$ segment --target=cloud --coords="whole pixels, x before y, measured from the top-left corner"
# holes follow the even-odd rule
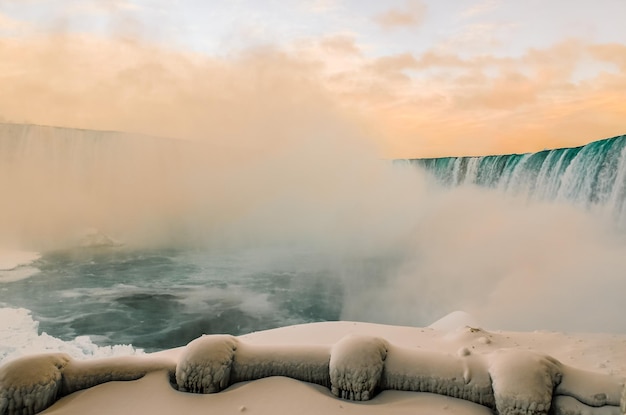
[[[0,13],[0,33],[10,34],[21,33],[25,32],[31,29],[31,25],[26,22],[14,19],[6,15],[7,14]]]
[[[501,0],[484,0],[471,5],[461,12],[461,17],[465,19],[473,18],[479,16],[486,14],[498,8],[501,4]]]
[[[97,15],[102,14],[109,14],[123,12],[138,12],[142,10],[142,7],[135,3],[128,0],[92,0],[88,1],[83,1],[71,4],[67,10],[66,10],[68,14],[93,14]]]
[[[587,49],[593,58],[603,62],[607,62],[616,65],[622,72],[626,72],[626,44],[610,43],[609,44],[589,45]]]
[[[382,13],[376,15],[373,19],[380,27],[387,30],[405,27],[419,26],[424,20],[427,10],[426,6],[420,0],[409,0],[403,9],[390,9]]]
[[[340,0],[312,0],[304,2],[306,9],[311,11],[315,13],[326,13],[335,10],[340,7]]]
[[[354,36],[339,34],[337,35],[329,36],[325,37],[320,40],[320,46],[326,50],[331,53],[335,53],[347,55],[355,55],[360,56],[362,53],[360,49],[356,44]]]
[[[626,83],[625,71],[589,72],[581,79],[580,69],[591,61],[608,63],[615,68],[623,67],[622,46],[614,44],[590,45],[572,38],[541,49],[531,49],[517,58],[482,55],[462,57],[458,54],[432,49],[420,55],[405,53],[364,60],[358,66],[332,76],[331,84],[344,101],[363,110],[377,132],[390,157],[442,156],[453,154],[481,154],[536,151],[549,147],[580,145],[596,139],[626,133],[625,110],[618,96]]]

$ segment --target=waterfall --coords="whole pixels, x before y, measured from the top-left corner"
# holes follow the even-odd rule
[[[590,209],[598,209],[607,212],[613,216],[620,227],[626,226],[626,134],[612,138],[601,140],[579,147],[556,149],[524,154],[497,155],[478,157],[455,157],[412,159],[403,160],[432,174],[438,182],[446,186],[475,185],[497,189],[511,195],[521,195],[531,200],[569,202]]]

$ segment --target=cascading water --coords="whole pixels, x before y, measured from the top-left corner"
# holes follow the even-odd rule
[[[592,209],[602,209],[610,213],[622,229],[626,224],[626,135],[597,141],[584,146],[543,151],[534,153],[476,157],[459,157],[412,159],[407,161],[413,165],[422,167],[434,175],[439,182],[447,186],[471,184],[499,189],[509,194],[526,196],[529,200],[566,201]]]

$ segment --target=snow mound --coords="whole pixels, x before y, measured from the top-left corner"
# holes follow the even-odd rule
[[[216,335],[210,336],[206,335],[192,341],[187,345],[184,353],[176,368],[176,379],[179,390],[183,391],[201,393],[211,393],[218,392],[229,386],[232,364],[238,341],[235,337],[228,335]]]
[[[67,354],[45,354],[33,357],[24,357],[13,361],[0,367],[0,414],[14,415],[23,414],[33,414],[44,410],[56,400],[62,384],[62,369],[72,360]]]
[[[462,311],[454,311],[434,322],[427,327],[437,330],[444,331],[453,331],[457,330],[461,328],[470,327],[480,327],[481,325],[475,318],[466,312]]]
[[[500,415],[548,414],[551,406],[553,391],[561,381],[560,364],[557,360],[545,355],[529,351],[511,350],[502,349],[497,351],[490,356],[489,368],[494,392],[496,408]]]
[[[472,354],[467,348],[461,353],[452,354],[395,346],[390,347],[385,366],[383,381],[383,389],[434,393],[471,401],[493,409],[495,405],[490,376],[487,370],[487,365],[482,356]]]
[[[388,346],[386,341],[375,337],[350,335],[342,339],[332,348],[329,366],[331,385],[331,391],[335,396],[347,399],[360,401],[369,399],[374,396],[375,390],[379,386],[384,367]]]
[[[87,361],[75,361],[69,355],[62,353],[52,353],[33,356],[25,356],[14,360],[0,367],[0,415],[30,415],[43,411],[63,396],[110,381],[121,381],[136,380],[153,371],[164,370],[173,373],[177,364],[169,359],[140,356],[106,358]]]
[[[234,358],[231,379],[232,383],[255,380],[273,376],[283,376],[328,387],[330,386],[329,365],[330,354],[327,346],[303,346],[295,347],[283,345],[257,345],[239,342]]]
[[[379,390],[393,390],[427,392],[459,398],[485,406],[502,415],[524,415],[571,414],[610,415],[620,413],[620,400],[624,389],[623,381],[604,374],[586,371],[564,365],[553,357],[532,351],[516,349],[500,349],[484,353],[475,353],[471,347],[459,343],[459,350],[451,353],[395,345],[380,337],[352,334],[338,340],[334,345],[270,344],[257,345],[229,335],[205,335],[191,342],[179,352],[151,355],[114,357],[89,360],[73,360],[68,354],[50,354],[19,358],[0,367],[0,415],[33,414],[46,408],[61,396],[113,380],[134,380],[154,371],[166,371],[175,376],[178,391],[199,393],[217,393],[238,382],[250,381],[272,376],[282,376],[330,387],[331,393],[340,398],[362,401],[372,399]]]

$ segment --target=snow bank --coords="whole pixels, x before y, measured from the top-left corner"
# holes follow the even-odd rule
[[[143,354],[142,349],[136,349],[130,345],[99,346],[92,342],[88,336],[79,336],[70,341],[64,341],[44,333],[39,334],[39,322],[33,320],[31,311],[21,308],[0,308],[0,364],[4,363],[22,356],[40,353],[60,352],[65,353],[74,359],[84,359],[98,357],[105,357]]]
[[[495,405],[490,375],[487,369],[487,364],[482,356],[474,355],[466,348],[461,348],[455,355],[434,351],[416,349],[397,346],[391,346],[385,365],[383,388],[396,390],[435,393],[471,401],[494,409]]]
[[[213,336],[203,336],[189,343],[176,368],[176,380],[179,390],[183,391],[201,393],[209,393],[218,392],[230,385],[231,368],[238,342],[235,337],[227,335],[215,335]]]
[[[150,372],[161,370],[167,370],[173,373],[176,363],[168,359],[143,356],[96,359],[89,361],[75,361],[69,355],[60,353],[26,356],[12,361],[0,367],[0,415],[28,415],[38,413],[53,404],[60,397],[110,381],[125,381],[138,379]]]
[[[612,415],[620,413],[620,398],[623,391],[623,380],[606,374],[591,372],[566,365],[546,354],[518,348],[491,348],[494,343],[484,344],[488,351],[477,353],[474,345],[457,340],[446,344],[447,335],[440,335],[439,340],[447,350],[440,350],[434,342],[424,350],[419,342],[397,344],[384,338],[358,333],[356,323],[343,323],[344,335],[331,344],[312,343],[308,344],[256,343],[264,335],[235,337],[227,335],[209,335],[196,339],[183,348],[146,356],[130,356],[78,361],[65,354],[41,355],[21,358],[0,367],[0,415],[29,414],[42,410],[63,395],[113,380],[134,380],[154,371],[165,371],[175,375],[176,388],[181,392],[214,394],[240,382],[280,376],[308,382],[330,388],[329,394],[350,400],[365,401],[386,390],[428,392],[463,399],[502,414]],[[433,337],[434,329],[421,329],[421,333]],[[470,336],[495,336],[481,330]],[[448,351],[451,344],[457,347],[455,352]],[[317,326],[309,325],[312,332]]]
[[[368,400],[373,397],[376,390],[380,385],[388,349],[387,341],[375,337],[350,335],[339,341],[332,349],[329,364],[329,369],[331,381],[331,392],[336,396],[346,399],[361,401]]]
[[[70,356],[63,354],[48,354],[36,356],[20,358],[0,367],[0,414],[14,415],[33,414],[42,411],[52,404],[58,397],[62,382],[62,369],[70,362]]]

